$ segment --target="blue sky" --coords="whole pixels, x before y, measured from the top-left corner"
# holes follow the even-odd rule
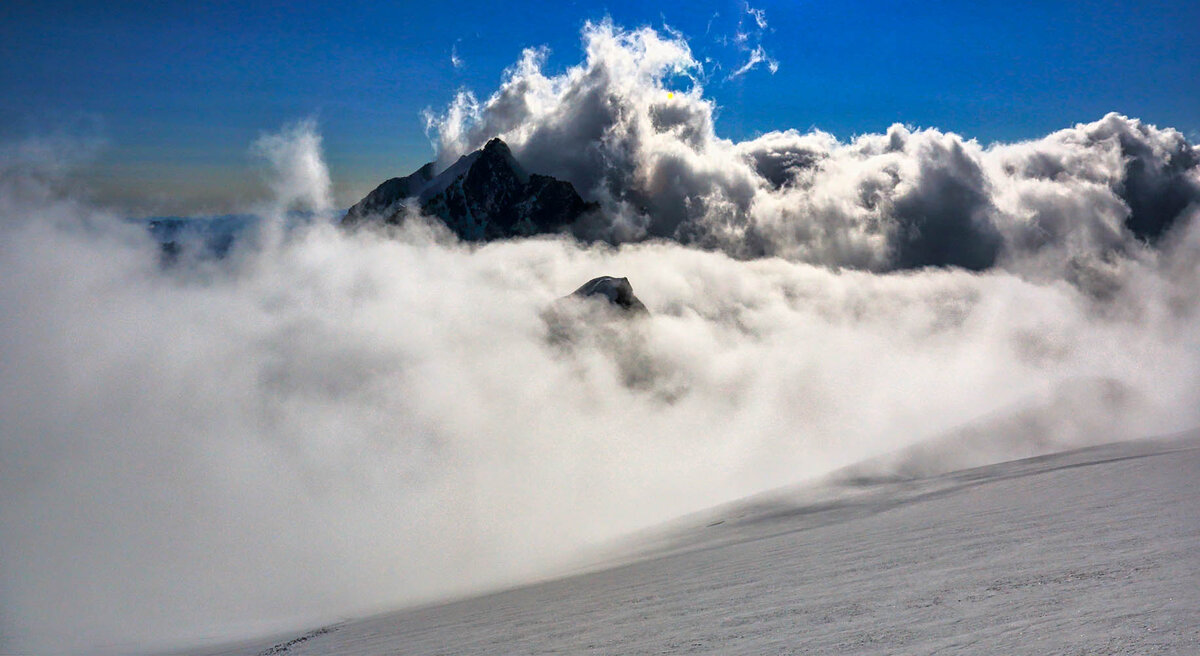
[[[549,46],[549,70],[560,70],[580,61],[580,30],[585,21],[609,17],[624,27],[669,25],[685,34],[698,58],[712,57],[706,93],[719,104],[718,134],[739,140],[773,129],[824,129],[842,138],[886,129],[893,121],[954,131],[987,142],[1031,138],[1115,111],[1181,130],[1195,143],[1200,132],[1200,3],[830,2],[751,2],[768,20],[760,44],[780,66],[773,75],[762,66],[731,81],[714,68],[730,71],[746,58],[726,41],[750,18],[744,2],[557,2],[509,6],[498,2],[345,2],[323,4],[228,2],[14,2],[0,9],[0,35],[6,47],[0,62],[0,140],[11,142],[33,136],[62,133],[102,139],[104,146],[83,175],[99,199],[134,213],[226,211],[255,192],[247,146],[261,133],[298,118],[317,118],[340,204],[347,204],[386,177],[408,173],[433,155],[419,112],[444,107],[459,88],[487,97],[525,46]]]

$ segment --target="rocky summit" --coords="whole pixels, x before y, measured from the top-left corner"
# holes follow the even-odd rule
[[[571,296],[579,298],[602,298],[607,300],[610,304],[623,310],[638,314],[644,314],[648,312],[644,304],[634,295],[631,283],[624,277],[600,276],[589,281],[573,292]]]
[[[598,208],[597,204],[585,202],[570,183],[549,176],[527,173],[501,139],[493,138],[482,149],[463,156],[451,166],[434,176],[434,163],[426,164],[408,177],[388,179],[351,208],[343,220],[343,226],[355,226],[374,222],[399,223],[404,219],[406,206],[414,205],[426,214],[438,217],[461,239],[471,241],[487,241],[512,237],[569,231],[581,216]]]

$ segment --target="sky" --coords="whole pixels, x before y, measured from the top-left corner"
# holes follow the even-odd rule
[[[1200,7],[1193,3],[829,2],[570,2],[517,4],[498,12],[495,2],[350,2],[333,3],[203,2],[10,2],[0,12],[0,34],[7,52],[0,62],[0,139],[9,142],[35,136],[68,134],[93,139],[97,150],[85,174],[98,200],[136,213],[224,211],[262,191],[246,149],[258,135],[300,118],[319,122],[339,204],[348,205],[384,178],[409,172],[433,156],[420,112],[444,107],[460,88],[487,97],[526,47],[548,46],[550,71],[579,63],[583,24],[609,17],[620,27],[667,26],[683,34],[706,68],[705,93],[718,104],[717,133],[737,141],[772,130],[820,128],[842,138],[885,130],[893,122],[940,128],[988,143],[1032,138],[1115,111],[1183,131],[1193,142],[1200,126],[1200,83],[1193,66],[1200,58]],[[765,61],[731,80],[759,46]]]

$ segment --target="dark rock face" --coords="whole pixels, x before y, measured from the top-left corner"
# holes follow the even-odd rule
[[[436,176],[432,175],[432,162],[410,176],[388,180],[352,208],[343,221],[344,225],[355,225],[372,218],[388,223],[398,223],[403,220],[403,204],[412,198],[423,212],[438,217],[462,240],[485,241],[569,230],[582,215],[598,208],[597,204],[584,202],[571,184],[548,176],[527,173],[502,140],[494,138],[483,149],[462,157],[454,164]]]
[[[417,196],[433,178],[434,163],[430,162],[424,165],[411,175],[403,178],[394,178],[387,180],[350,208],[343,220],[343,225],[354,225],[372,216],[386,216],[398,214],[405,199]]]
[[[601,276],[588,281],[572,293],[558,299],[541,314],[548,328],[548,342],[561,346],[577,343],[581,340],[598,339],[617,345],[628,346],[628,337],[619,327],[635,319],[648,316],[649,312],[643,303],[634,295],[632,286],[627,278]]]
[[[541,316],[546,325],[546,342],[560,358],[573,359],[581,356],[589,358],[598,353],[611,359],[621,382],[631,390],[647,393],[664,402],[671,403],[687,393],[687,380],[676,375],[669,362],[658,357],[647,339],[649,311],[636,296],[628,279],[623,277],[601,276],[588,281],[571,294],[558,299],[544,310]]]
[[[602,276],[590,280],[575,291],[572,296],[585,298],[590,297],[606,298],[609,303],[626,311],[637,313],[648,313],[647,309],[641,301],[634,295],[631,283],[626,277],[619,278],[607,276]]]

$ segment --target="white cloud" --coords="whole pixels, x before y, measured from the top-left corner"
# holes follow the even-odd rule
[[[752,8],[748,3],[744,5],[745,12],[739,21],[737,30],[733,41],[739,53],[747,58],[745,62],[726,77],[726,81],[734,80],[753,70],[761,64],[765,64],[772,75],[779,70],[779,62],[768,54],[762,44],[763,37],[769,26],[766,19],[765,10]],[[746,25],[744,20],[748,15],[752,20],[752,25]]]
[[[273,194],[273,205],[266,210],[269,214],[281,214],[290,210],[325,212],[332,208],[332,200],[330,176],[321,154],[321,136],[317,133],[315,120],[307,119],[285,126],[279,134],[264,134],[252,145],[251,152],[262,159],[268,167],[268,184]]]
[[[750,52],[749,60],[742,66],[729,75],[727,79],[733,79],[739,77],[752,70],[760,64],[765,63],[769,71],[773,74],[778,70],[779,66],[778,62],[768,56],[761,46],[758,46]]]
[[[768,24],[766,19],[765,10],[761,9],[756,9],[745,3],[745,9],[748,15],[750,15],[754,20],[759,30],[764,30],[768,28]]]
[[[663,236],[722,250],[741,258],[772,254],[806,262],[880,270],[947,264],[979,269],[1001,264],[1014,270],[1051,266],[1079,267],[1118,252],[1136,258],[1144,241],[1156,239],[1200,197],[1200,171],[1195,150],[1180,133],[1114,114],[1030,142],[986,147],[950,132],[894,126],[883,135],[863,135],[846,144],[821,133],[777,132],[736,144],[713,132],[713,103],[703,95],[703,70],[683,38],[663,36],[647,28],[627,32],[605,22],[584,28],[585,60],[554,77],[543,74],[544,52],[530,51],[507,74],[498,91],[483,102],[469,96],[458,98],[444,115],[428,117],[444,163],[501,135],[530,169],[570,180],[586,197],[603,203],[613,229],[591,234],[618,242]],[[693,89],[666,102],[664,80],[681,73],[694,79]],[[765,53],[757,50],[736,76],[765,61]]]

